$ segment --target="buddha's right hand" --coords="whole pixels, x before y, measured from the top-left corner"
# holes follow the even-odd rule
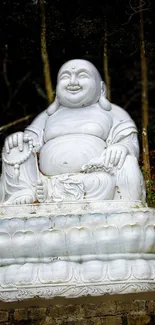
[[[18,148],[21,153],[23,151],[24,143],[28,142],[29,141],[29,137],[28,134],[24,134],[23,132],[17,132],[13,134],[8,136],[5,141],[4,146],[5,149],[8,154],[11,152],[9,151],[15,147],[19,147]]]

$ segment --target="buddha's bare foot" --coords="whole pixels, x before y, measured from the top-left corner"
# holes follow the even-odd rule
[[[18,191],[13,194],[5,203],[6,204],[18,205],[27,204],[32,204],[35,200],[34,194],[32,190],[30,189],[25,189]]]
[[[27,204],[32,204],[33,202],[33,197],[30,195],[24,195],[26,196],[22,196],[16,199],[16,200],[12,203],[16,205]]]
[[[45,202],[47,195],[47,191],[45,187],[45,185],[42,181],[38,181],[37,184],[36,196],[38,201],[41,203]]]

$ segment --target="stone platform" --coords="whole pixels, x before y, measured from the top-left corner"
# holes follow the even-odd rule
[[[155,210],[142,205],[140,201],[129,202],[115,201],[92,202],[88,202],[49,204],[39,204],[15,206],[0,205],[0,300],[6,302],[23,300],[37,297],[48,299],[57,297],[76,298],[89,295],[93,296],[123,294],[139,292],[146,292],[155,290]]]

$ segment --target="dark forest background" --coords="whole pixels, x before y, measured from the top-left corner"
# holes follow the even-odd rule
[[[46,19],[46,37],[52,83],[55,89],[57,72],[62,64],[69,59],[77,58],[81,58],[89,60],[95,64],[104,79],[103,53],[104,49],[105,33],[105,22],[107,30],[109,72],[111,83],[111,101],[125,108],[136,122],[139,132],[139,139],[141,144],[142,117],[141,112],[141,75],[139,25],[138,0],[114,0],[100,1],[94,0],[86,1],[78,0],[75,2],[56,0],[44,0]],[[41,21],[39,0],[0,0],[0,109],[0,144],[2,148],[5,137],[9,134],[19,130],[23,130],[26,125],[29,124],[34,117],[48,106],[48,101],[44,81],[43,67],[41,55]],[[149,124],[148,125],[148,131],[152,179],[154,179],[155,169],[155,121],[155,36],[154,32],[155,26],[155,1],[151,0],[142,1],[145,45],[148,73]],[[5,125],[30,114],[34,115],[26,121],[11,127],[3,127]]]

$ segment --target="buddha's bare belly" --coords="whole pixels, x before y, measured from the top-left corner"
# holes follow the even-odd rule
[[[45,144],[42,148],[40,154],[40,161],[39,159],[40,167],[40,171],[45,175],[55,175],[65,173],[71,173],[80,172],[83,165],[88,163],[91,158],[100,157],[106,145],[104,140],[94,136],[90,135],[80,134],[81,135],[75,134],[66,135],[62,136],[52,139]]]

